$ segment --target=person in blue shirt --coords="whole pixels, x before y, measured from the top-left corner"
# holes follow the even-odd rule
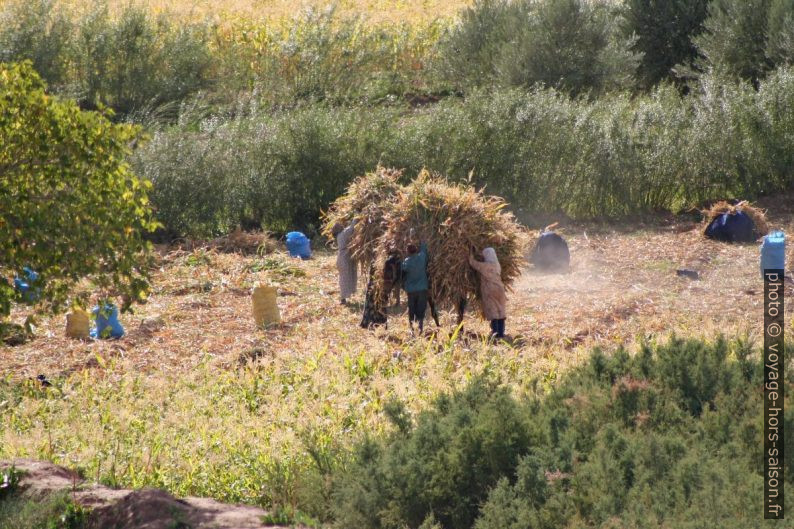
[[[424,319],[428,301],[428,292],[429,284],[427,272],[428,256],[426,244],[422,243],[419,249],[415,244],[409,244],[407,250],[409,255],[403,260],[401,267],[403,287],[407,294],[408,300],[409,325],[413,335],[413,321],[418,322],[419,332],[423,332]]]

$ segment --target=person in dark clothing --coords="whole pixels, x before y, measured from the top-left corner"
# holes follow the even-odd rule
[[[426,244],[422,243],[419,249],[415,244],[408,245],[408,256],[403,260],[402,265],[403,286],[408,296],[409,325],[413,335],[413,323],[418,322],[419,332],[423,332],[424,319],[427,306],[429,282],[427,272],[428,256]]]
[[[387,317],[384,310],[384,306],[377,298],[374,287],[375,279],[374,266],[371,266],[369,272],[369,278],[366,290],[362,320],[360,326],[367,329],[381,325],[387,325]]]
[[[529,259],[536,269],[547,272],[566,273],[570,270],[570,254],[568,246],[564,239],[558,234],[548,230],[548,228],[540,236],[533,249]]]

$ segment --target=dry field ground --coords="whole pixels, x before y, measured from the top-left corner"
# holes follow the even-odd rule
[[[760,343],[762,291],[756,244],[730,246],[705,240],[694,222],[672,218],[659,218],[641,225],[567,225],[563,231],[572,246],[573,270],[568,276],[544,276],[527,269],[510,295],[509,342],[488,346],[487,323],[467,313],[464,333],[453,334],[451,314],[444,314],[443,329],[412,340],[403,311],[395,311],[388,329],[370,331],[359,328],[361,291],[353,308],[338,305],[334,254],[320,251],[312,261],[293,261],[280,253],[249,257],[212,251],[164,249],[149,303],[122,317],[128,335],[117,341],[77,341],[64,338],[64,316],[41,320],[36,338],[23,346],[0,348],[0,460],[22,457],[50,461],[80,470],[87,479],[130,488],[155,485],[179,496],[209,496],[221,501],[259,505],[290,504],[312,487],[303,480],[313,464],[306,447],[325,452],[348,447],[363,434],[382,431],[386,423],[382,410],[387,399],[401,398],[411,410],[423,409],[440,392],[464,385],[472,376],[487,371],[518,391],[544,391],[568,368],[584,361],[593,345],[611,350],[623,344],[634,350],[642,340],[665,340],[671,331],[688,337],[748,337]],[[251,313],[250,287],[265,279],[279,285],[282,325],[257,331]],[[766,203],[772,224],[794,234],[794,202],[782,199]],[[696,268],[703,278],[697,281],[676,277],[676,268]],[[31,378],[44,373],[55,386],[45,391]],[[788,322],[794,302],[788,302]]]
[[[122,317],[128,333],[122,340],[81,342],[64,338],[62,316],[42,321],[37,338],[26,345],[6,349],[0,357],[0,372],[23,378],[42,373],[57,375],[94,367],[111,359],[121,360],[140,371],[183,371],[207,362],[220,367],[234,366],[248,357],[277,357],[353,348],[384,357],[396,356],[404,345],[419,342],[445,342],[453,330],[453,315],[443,314],[443,328],[414,341],[408,331],[403,295],[401,307],[392,309],[388,329],[370,331],[359,328],[364,279],[352,306],[338,305],[334,254],[327,250],[317,251],[313,260],[302,262],[277,252],[263,258],[196,250],[161,249],[161,266],[153,278],[154,291],[149,303]],[[570,225],[562,229],[572,250],[572,273],[564,275],[543,275],[528,268],[512,289],[507,326],[511,341],[496,347],[511,351],[524,361],[566,366],[596,345],[609,349],[622,345],[634,347],[644,339],[664,338],[672,332],[682,336],[745,336],[760,339],[763,287],[758,270],[758,246],[718,244],[702,237],[700,224],[670,217],[628,228],[614,225]],[[279,286],[283,325],[267,330],[256,330],[251,314],[250,288],[256,281],[269,281]],[[462,342],[484,341],[488,326],[477,314],[467,313]],[[784,201],[777,201],[769,212],[771,223],[794,234],[794,217]],[[680,267],[699,271],[700,281],[678,277],[675,272]],[[794,301],[788,304],[787,313],[791,313]]]

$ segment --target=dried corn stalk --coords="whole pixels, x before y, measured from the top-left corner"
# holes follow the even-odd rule
[[[375,260],[375,244],[385,231],[384,218],[385,211],[389,209],[389,205],[402,188],[399,183],[403,170],[391,169],[378,166],[375,171],[356,178],[349,186],[346,194],[336,199],[324,217],[323,234],[333,241],[335,226],[347,226],[353,219],[357,221],[350,247],[352,257],[364,270]]]
[[[503,282],[507,287],[519,276],[525,263],[524,252],[527,238],[511,213],[505,211],[506,202],[498,197],[485,195],[469,186],[450,183],[442,176],[423,170],[411,184],[400,190],[384,216],[385,231],[377,243],[376,269],[381,269],[390,255],[395,254],[404,257],[409,243],[427,243],[430,259],[428,271],[431,283],[431,295],[438,305],[452,305],[462,298],[479,299],[479,284],[477,274],[468,263],[469,256],[474,252],[478,254],[487,246],[495,249],[501,265]]]

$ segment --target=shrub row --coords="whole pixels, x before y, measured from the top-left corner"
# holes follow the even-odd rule
[[[289,21],[263,22],[242,19],[189,21],[166,13],[155,14],[144,6],[130,3],[111,13],[106,3],[94,3],[82,9],[68,9],[58,0],[10,0],[0,5],[0,63],[30,60],[52,91],[76,99],[86,108],[96,108],[99,104],[113,108],[120,117],[136,120],[152,116],[172,118],[174,105],[199,92],[211,92],[215,103],[221,107],[232,101],[238,92],[255,90],[258,98],[269,104],[292,104],[294,100],[376,101],[428,90],[424,70],[445,23],[432,21],[418,24],[371,25],[362,19],[335,17],[333,10],[306,12]]]
[[[78,100],[83,107],[94,108],[102,105],[111,107],[122,115],[184,98],[209,85],[211,60],[209,45],[210,34],[208,26],[203,24],[180,24],[164,15],[156,17],[141,7],[130,5],[116,17],[112,17],[106,4],[98,3],[89,11],[79,16],[74,15],[51,0],[35,0],[31,2],[9,1],[0,8],[0,62],[30,60],[51,90]]]
[[[73,5],[63,0],[9,0],[0,5],[0,63],[30,60],[52,90],[78,99],[85,107],[110,106],[121,116],[140,120],[140,114],[171,118],[173,105],[200,91],[209,92],[220,107],[229,103],[241,91],[252,91],[268,105],[291,105],[297,100],[380,103],[402,98],[423,99],[456,92],[467,93],[477,87],[550,87],[570,95],[592,97],[622,89],[651,89],[661,80],[699,78],[705,71],[756,82],[777,67],[791,63],[794,57],[791,32],[794,4],[791,0],[732,0],[591,2],[587,0],[477,0],[454,20],[432,20],[375,25],[363,18],[335,16],[334,10],[307,11],[290,20],[257,20],[228,16],[221,19],[193,19],[147,10],[144,4],[129,3],[111,11],[104,2]]]
[[[358,447],[350,465],[335,475],[333,505],[337,526],[385,529],[403,527],[476,529],[605,527],[620,528],[759,527],[762,490],[763,433],[758,420],[763,408],[763,366],[744,343],[711,343],[676,340],[654,349],[648,346],[635,356],[620,352],[610,358],[595,350],[586,366],[574,370],[546,395],[537,385],[528,387],[528,394],[519,398],[484,376],[457,392],[441,396],[431,408],[412,417],[396,402],[385,408],[394,428],[386,437],[365,439]],[[787,437],[784,464],[787,484],[793,484],[794,442]],[[786,428],[794,427],[794,412],[787,410],[784,420]]]
[[[794,139],[794,71],[780,68],[755,90],[748,84],[738,84],[707,76],[689,96],[682,96],[671,86],[661,86],[645,97],[615,95],[592,101],[570,98],[551,89],[479,91],[464,99],[450,99],[420,110],[380,107],[334,107],[319,103],[273,113],[242,106],[233,116],[203,116],[193,108],[184,110],[178,124],[158,132],[133,157],[134,168],[154,183],[152,198],[160,219],[175,235],[219,234],[236,225],[261,227],[276,231],[298,228],[313,230],[321,210],[340,194],[352,178],[378,164],[406,168],[410,178],[424,166],[444,173],[457,181],[472,178],[474,183],[507,198],[522,219],[534,214],[566,214],[576,218],[613,217],[657,210],[680,210],[709,199],[732,197],[751,198],[789,188],[794,182],[794,154],[789,147]]]

